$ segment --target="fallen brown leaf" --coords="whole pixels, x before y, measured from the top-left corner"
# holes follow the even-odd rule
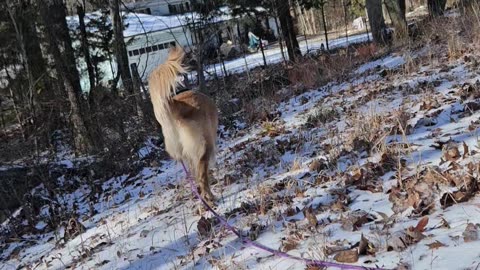
[[[358,250],[359,255],[374,255],[375,253],[375,249],[372,243],[370,243],[361,233],[361,239],[359,243]]]
[[[371,216],[367,214],[366,214],[364,215],[363,215],[356,220],[353,225],[354,229],[355,231],[363,226],[363,224],[368,223],[374,221],[374,218]]]
[[[426,216],[422,218],[418,223],[414,229],[416,230],[414,231],[423,232],[425,229],[426,225],[427,225],[429,220],[428,216]]]
[[[461,157],[460,152],[456,146],[449,145],[445,150],[443,155],[446,161],[455,161]]]
[[[293,216],[297,214],[297,211],[291,207],[288,207],[285,213],[287,217]]]
[[[426,244],[429,248],[430,249],[437,249],[441,247],[446,247],[446,245],[442,243],[437,240],[436,241],[430,244]]]
[[[307,218],[307,219],[310,226],[315,227],[318,225],[318,221],[314,213],[313,212],[312,206],[311,206],[304,210],[305,217]]]
[[[296,249],[298,245],[298,242],[292,239],[286,239],[288,240],[282,241],[282,250],[283,252],[287,252],[291,250]]]
[[[478,224],[468,223],[465,230],[462,234],[465,242],[470,242],[478,240]]]
[[[322,270],[325,268],[320,266],[314,265],[307,265],[306,268],[306,270]]]
[[[310,171],[315,172],[319,172],[327,168],[327,165],[323,162],[317,159],[316,159],[311,163],[310,163],[309,167]]]
[[[474,196],[478,188],[476,179],[470,176],[466,176],[457,183],[465,184],[460,188],[461,189],[454,192],[447,192],[442,195],[440,202],[443,208],[446,208],[454,204],[465,202],[469,200],[470,198]]]
[[[408,243],[409,244],[418,242],[424,238],[425,238],[425,235],[424,235],[420,232],[414,229],[411,229],[414,227],[412,227],[406,230],[407,237],[408,236],[410,237]]]
[[[450,229],[451,228],[448,222],[443,218],[441,220],[440,228],[446,228]]]
[[[200,236],[205,237],[209,236],[212,230],[212,222],[209,220],[208,220],[202,216],[198,222],[197,225],[197,229],[200,235]]]
[[[338,200],[330,206],[330,209],[335,212],[342,212],[346,210],[347,208],[345,204],[340,200]]]
[[[387,214],[384,213],[379,211],[376,211],[378,215],[379,214],[382,218],[382,222],[386,222],[390,219],[387,215]]]
[[[408,237],[404,231],[398,231],[393,233],[391,237],[388,239],[387,246],[387,251],[393,251],[391,250],[398,251],[403,251],[409,245],[409,241],[406,241]]]
[[[444,141],[438,140],[434,141],[434,144],[430,145],[430,147],[434,147],[433,148],[438,150],[442,150],[444,147],[445,146],[450,143],[453,142],[450,138],[448,141]]]
[[[468,146],[464,141],[463,143],[463,156],[461,156],[465,159],[469,154],[469,150]]]
[[[425,216],[419,221],[415,227],[411,226],[406,231],[407,236],[409,236],[408,240],[409,240],[407,244],[416,243],[426,237],[423,233],[428,222],[429,221],[428,216]]]
[[[363,170],[361,168],[357,168],[353,173],[352,176],[352,180],[353,178],[354,182],[360,181],[363,177]]]
[[[358,261],[359,256],[358,252],[356,248],[355,248],[351,250],[340,251],[334,256],[334,260],[341,263],[354,263]]]

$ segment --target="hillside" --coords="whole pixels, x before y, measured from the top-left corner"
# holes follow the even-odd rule
[[[480,52],[477,44],[458,34],[451,41],[448,34],[434,33],[425,38],[428,42],[406,48],[395,48],[376,59],[369,60],[338,80],[317,89],[309,90],[279,103],[271,115],[278,115],[272,120],[250,125],[237,118],[235,128],[221,127],[217,165],[213,173],[214,178],[213,191],[218,198],[216,211],[227,218],[230,223],[257,242],[299,257],[390,269],[476,269],[480,263],[478,258],[480,217],[479,177],[480,157],[478,137],[480,110]],[[221,226],[208,212],[200,216],[197,211],[200,204],[191,192],[181,165],[164,158],[156,167],[151,161],[138,172],[112,178],[101,185],[93,204],[89,197],[93,192],[88,185],[81,185],[65,194],[59,194],[67,207],[78,213],[79,221],[73,220],[57,231],[43,233],[49,211],[48,206],[44,207],[35,231],[9,237],[0,242],[0,269],[230,269],[307,269],[306,265],[243,245],[232,233]],[[141,150],[147,159],[151,152],[161,152],[162,148],[149,142]],[[83,160],[72,159],[65,163],[66,168],[74,167]],[[2,225],[3,230],[8,230],[13,217]],[[64,176],[59,176],[58,183],[62,183]]]

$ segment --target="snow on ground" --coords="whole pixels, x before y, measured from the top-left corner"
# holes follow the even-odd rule
[[[230,61],[225,61],[225,69],[230,74],[241,73],[259,66],[263,66],[264,62],[262,53],[260,52],[245,55],[245,57],[241,57]],[[333,49],[341,47],[345,47],[348,45],[366,42],[372,39],[371,34],[368,35],[366,34],[355,34],[348,37],[343,37],[331,40],[329,40],[329,48]],[[323,38],[319,37],[305,41],[299,41],[300,48],[303,54],[311,51],[315,51],[321,49],[321,44],[325,42]],[[283,57],[279,46],[265,49],[264,52],[267,64],[274,64],[283,61]],[[224,76],[223,68],[221,64],[216,64],[205,67],[205,71],[208,79],[216,74],[220,77]],[[192,80],[194,81],[196,77],[196,72],[192,71],[190,75]],[[288,60],[288,55],[285,49],[284,53],[287,60]]]
[[[414,73],[402,68],[406,61],[401,54],[394,54],[359,66],[346,81],[330,83],[322,88],[309,91],[280,104],[277,109],[282,116],[275,121],[273,132],[260,125],[248,127],[226,136],[220,143],[213,189],[218,198],[217,211],[227,217],[228,221],[248,234],[254,224],[261,226],[255,241],[296,256],[333,261],[339,250],[356,250],[363,234],[368,243],[353,264],[392,269],[405,264],[412,269],[474,269],[480,264],[478,232],[480,196],[468,192],[468,181],[477,178],[479,161],[478,140],[480,105],[477,100],[480,96],[476,83],[480,78],[473,60],[467,59],[449,60],[443,52],[438,52],[440,61],[436,65],[422,59],[427,57],[420,52],[414,55],[422,63]],[[207,236],[198,234],[204,227],[198,225],[200,217],[196,212],[199,205],[191,193],[180,166],[171,161],[163,161],[159,167],[143,169],[140,173],[111,179],[102,185],[104,192],[93,206],[96,214],[88,218],[89,206],[86,196],[89,188],[84,186],[63,198],[67,205],[76,205],[85,231],[65,243],[60,239],[64,232],[39,234],[26,234],[2,246],[0,269],[224,269],[233,267],[240,269],[305,269],[305,265],[288,259],[273,257],[268,253],[242,244],[234,235],[217,224]],[[143,156],[155,148],[148,145],[139,152]],[[312,215],[319,223],[314,227],[310,221]],[[46,225],[41,222],[36,226],[41,229]],[[471,197],[464,201],[462,195]],[[470,55],[475,60],[480,56]]]

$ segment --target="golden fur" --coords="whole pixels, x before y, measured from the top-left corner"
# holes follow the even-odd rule
[[[177,46],[171,49],[169,56],[166,62],[155,69],[149,77],[149,86],[151,98],[156,118],[162,127],[162,131],[164,138],[166,151],[175,160],[185,162],[194,176],[200,189],[200,193],[205,200],[213,204],[215,199],[211,191],[208,176],[209,163],[213,163],[215,159],[218,122],[218,113],[215,103],[207,96],[199,92],[193,91],[189,91],[183,92],[177,95],[173,95],[179,83],[178,76],[186,73],[186,69],[182,65],[182,61],[184,57],[184,50]]]

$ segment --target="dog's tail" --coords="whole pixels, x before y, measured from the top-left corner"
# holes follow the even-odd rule
[[[166,62],[159,66],[150,74],[148,82],[150,94],[153,101],[158,102],[168,102],[172,97],[172,93],[175,93],[177,87],[181,82],[178,76],[188,72],[182,64],[185,53],[181,46],[177,45],[170,50],[168,58]]]

